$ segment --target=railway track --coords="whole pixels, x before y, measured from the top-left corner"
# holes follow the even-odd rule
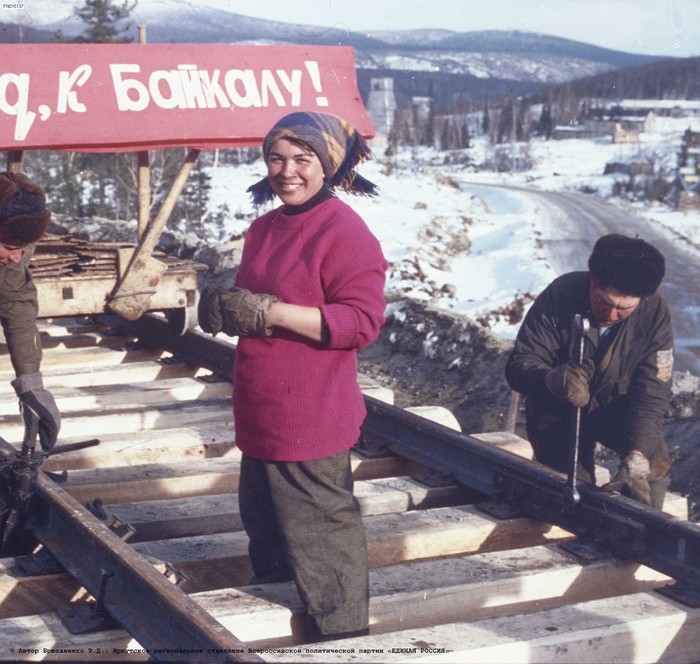
[[[373,662],[411,661],[480,662],[698,662],[700,646],[700,528],[682,519],[684,502],[670,497],[664,516],[625,500],[582,488],[580,505],[568,502],[562,476],[522,459],[524,441],[504,432],[465,436],[427,418],[391,407],[391,394],[375,385],[365,385],[369,410],[364,441],[354,453],[353,468],[367,534],[371,571],[371,635],[350,640],[312,644],[302,642],[303,608],[292,583],[247,587],[251,572],[237,504],[238,460],[230,407],[232,344],[195,333],[172,335],[166,322],[152,315],[133,324],[105,315],[97,318],[42,320],[44,380],[55,396],[63,417],[60,446],[98,438],[100,443],[46,458],[37,485],[38,507],[31,526],[39,544],[34,554],[0,559],[0,660],[166,661]],[[6,359],[0,382],[1,437],[17,449],[24,435]]]

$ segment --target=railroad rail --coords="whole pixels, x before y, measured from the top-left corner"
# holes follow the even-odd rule
[[[367,534],[371,569],[370,636],[316,644],[302,642],[303,608],[292,583],[251,586],[247,544],[236,505],[239,462],[230,408],[230,370],[236,346],[192,331],[181,335],[165,318],[150,314],[135,322],[104,316],[42,320],[43,373],[64,417],[59,445],[70,450],[44,459],[36,480],[36,504],[30,520],[30,550],[0,559],[0,659],[9,660],[359,662],[423,661],[508,662],[697,662],[700,642],[700,527],[682,518],[683,502],[671,496],[664,514],[583,486],[577,505],[567,500],[566,477],[523,458],[524,441],[505,431],[468,435],[391,404],[391,394],[377,385],[364,384],[369,413],[361,442],[353,453],[353,470]],[[9,361],[0,381],[1,461],[13,458],[26,434],[9,381]],[[79,446],[88,439],[100,439],[97,445]]]

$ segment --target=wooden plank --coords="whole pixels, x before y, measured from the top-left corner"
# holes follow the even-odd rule
[[[139,500],[134,496],[135,492],[131,486],[127,494],[131,502],[115,504],[100,496],[103,509],[109,520],[115,518],[132,526],[137,533],[128,541],[135,542],[206,535],[242,529],[236,493],[205,495],[188,495],[182,498]],[[436,487],[427,487],[408,478],[391,478],[357,482],[355,492],[363,515],[367,516],[427,507],[461,504],[462,490],[456,486]],[[237,484],[238,461],[234,450],[231,460],[229,477],[231,486],[235,488]],[[84,498],[85,491],[75,491],[67,484],[66,491]],[[178,478],[178,484],[185,484]]]
[[[232,494],[151,501],[135,504],[113,505],[105,504],[104,508],[110,524],[115,516],[123,523],[129,523],[137,532],[128,542],[136,544],[145,541],[142,546],[135,547],[143,553],[156,559],[162,550],[154,541],[166,538],[177,538],[166,542],[164,557],[178,560],[178,570],[190,577],[185,586],[189,591],[245,583],[251,576],[247,555],[247,539],[242,532],[235,538],[240,546],[232,559],[228,550],[227,537],[223,539],[225,551],[221,560],[211,557],[217,555],[211,537],[192,537],[196,535],[227,532],[241,529],[237,495]],[[358,496],[364,513],[374,513],[383,509],[395,509],[407,504],[420,505],[422,501],[432,502],[445,500],[448,495],[444,486],[430,489],[408,479],[401,481],[397,478],[387,484],[386,480],[358,483]],[[177,483],[180,490],[184,484],[180,479]],[[196,478],[198,485],[202,484],[201,478]],[[180,553],[172,553],[173,546]],[[458,492],[453,497],[460,497]],[[127,494],[132,492],[131,486]]]
[[[100,433],[98,445],[50,457],[43,462],[41,470],[59,472],[67,469],[72,480],[75,474],[69,471],[83,469],[130,466],[159,463],[166,459],[172,462],[204,458],[212,458],[226,456],[240,459],[240,451],[235,448],[235,434],[229,412],[228,422],[218,417],[200,424],[194,423],[190,426],[160,429],[147,429],[130,433]],[[71,444],[85,440],[85,430],[82,437],[61,437],[60,444]]]
[[[667,584],[670,579],[661,573],[633,562],[609,558],[582,565],[553,544],[469,555],[446,559],[412,562],[371,570],[373,595],[378,597],[373,601],[370,621],[372,633],[385,633],[398,630],[424,627],[445,622],[481,620],[498,616],[522,614],[613,595],[644,591]]]
[[[182,362],[168,358],[163,361],[158,361],[134,362],[113,367],[103,367],[97,366],[83,367],[73,366],[66,368],[49,369],[42,372],[45,386],[53,391],[67,387],[83,387],[91,385],[109,385],[123,383],[135,383],[187,377],[208,379],[212,374],[208,370],[188,365]]]
[[[62,387],[52,392],[63,418],[70,418],[73,413],[82,413],[86,411],[98,411],[103,414],[125,409],[146,408],[166,406],[176,402],[201,402],[219,400],[230,409],[232,386],[228,381],[207,381],[189,377],[184,377],[142,383],[99,385],[86,385],[82,387]],[[16,396],[0,396],[0,416],[16,414],[17,409]]]
[[[365,520],[369,555],[374,567],[395,564],[404,560],[413,560],[467,553],[483,552],[537,545],[547,542],[570,538],[571,534],[558,527],[524,518],[497,520],[471,506],[459,506],[412,512],[401,515],[392,514],[376,516]]]
[[[106,513],[133,527],[136,533],[127,541],[132,543],[170,538],[187,537],[217,533],[239,531],[243,529],[239,509],[237,493],[157,500],[134,503],[106,505],[105,509]]]
[[[142,501],[123,504],[105,504],[104,509],[108,515],[132,526],[137,533],[128,541],[133,542],[213,534],[242,529],[237,494],[190,496],[182,498]],[[462,504],[463,492],[458,486],[427,487],[409,478],[388,478],[357,482],[354,488],[363,516],[398,512],[432,507]],[[237,478],[232,476],[232,485]]]
[[[387,477],[363,481],[355,481],[354,492],[360,504],[363,516],[368,516],[393,513],[400,514],[415,510],[423,510],[445,506],[465,504],[469,493],[462,487],[454,484],[431,487],[409,477]]]
[[[424,511],[414,511],[399,515],[394,514],[369,516],[364,518],[371,567],[382,567],[407,561],[527,547],[570,538],[570,534],[558,528],[524,519],[496,520],[468,507],[447,507]],[[186,587],[189,593],[201,590],[207,584],[215,583],[218,588],[245,584],[248,577],[248,539],[244,532],[229,532],[217,534],[135,543],[134,548],[155,562],[168,562],[189,576],[191,581]],[[214,578],[209,573],[212,565],[220,570]]]
[[[83,600],[87,598],[87,593],[70,575],[63,573],[40,576],[26,576],[12,559],[0,560],[0,619],[17,616],[23,616],[59,610],[66,607],[70,602]],[[0,649],[0,659],[4,658],[3,653]]]
[[[667,582],[663,576],[629,562],[607,561],[581,567],[552,547],[536,547],[528,557],[508,552],[469,556],[448,560],[419,562],[408,565],[371,571],[370,627],[372,636],[340,642],[353,648],[356,656],[361,648],[384,647],[389,640],[397,640],[393,630],[404,630],[398,633],[423,635],[441,621],[485,621],[511,615],[549,611],[566,603],[580,603],[607,596],[613,592],[637,593]],[[293,582],[198,593],[192,597],[236,636],[254,647],[283,647],[298,643],[304,609]],[[0,622],[0,653],[13,639],[11,647],[44,647],[45,640],[51,639],[57,648],[80,647],[112,652],[112,648],[122,648],[127,635],[121,631],[73,637],[49,614],[43,617],[41,626],[31,617]],[[334,661],[365,661],[360,656]],[[31,642],[25,641],[32,632],[36,634]],[[398,647],[412,643],[418,636]]]
[[[237,491],[239,470],[239,463],[238,459],[220,458],[200,458],[195,461],[177,462],[164,462],[134,466],[107,467],[71,471],[63,488],[81,503],[99,498],[105,504],[191,496],[230,493]]]
[[[581,566],[551,546],[529,548],[527,556],[521,551],[509,551],[463,556],[446,560],[419,561],[370,571],[370,633],[374,635],[403,630],[431,627],[444,622],[473,621],[524,614],[615,595],[642,592],[668,583],[668,578],[650,569],[628,562],[609,560]],[[289,646],[299,643],[304,608],[293,583],[228,589],[224,591],[199,593],[194,596],[223,624],[240,638],[253,646]]]
[[[98,346],[88,348],[74,349],[65,353],[45,352],[42,361],[42,371],[56,367],[74,366],[78,367],[101,366],[112,366],[118,364],[133,362],[141,362],[149,360],[156,360],[161,357],[170,355],[165,351],[158,349],[137,347],[113,348]],[[0,374],[0,381],[5,376],[15,377],[7,370]],[[1,352],[4,346],[0,346],[0,356],[7,353]],[[6,387],[3,391],[8,391]]]
[[[700,627],[700,609],[690,609],[666,599],[655,593],[641,593],[589,601],[512,618],[502,617],[474,622],[459,622],[362,638],[326,642],[294,654],[280,652],[263,656],[269,662],[436,662],[478,664],[528,664],[535,662],[542,664],[579,664],[583,662],[614,664],[658,663],[691,664],[697,662]],[[333,653],[334,649],[350,649],[354,655],[350,661],[347,654]]]
[[[202,423],[208,426],[203,431],[215,431],[210,425],[219,426],[224,436],[219,441],[225,450],[223,458],[217,458],[218,451],[214,440],[209,454],[209,440],[200,440],[193,445],[189,436],[191,429],[186,431],[182,441],[173,436],[174,445],[179,442],[187,457],[185,461],[163,461],[172,458],[169,451],[170,429],[158,434],[163,442],[159,445],[150,445],[153,449],[147,454],[154,454],[159,459],[154,462],[128,466],[130,449],[124,445],[121,451],[112,451],[112,455],[124,454],[122,465],[91,468],[77,468],[69,472],[64,488],[80,502],[100,498],[104,504],[134,502],[160,499],[235,492],[238,486],[240,451],[236,448],[228,448],[227,424],[220,419],[212,421],[212,416],[204,410]],[[365,459],[353,456],[351,463],[356,481],[369,480],[416,470],[416,466],[396,457]],[[440,490],[430,493],[423,487],[416,487],[411,495],[404,494],[395,505],[417,503],[439,494],[459,489]],[[61,457],[53,457],[46,461],[42,469],[56,471],[62,469]],[[99,459],[99,447],[81,451],[81,456],[93,451],[93,459]],[[143,458],[146,451],[137,450],[136,454]],[[228,422],[228,431],[233,432],[232,422]],[[119,446],[118,440],[111,447]]]
[[[224,399],[201,405],[185,402],[151,407],[147,409],[136,406],[131,409],[105,407],[100,410],[76,411],[62,417],[61,429],[58,443],[71,439],[82,440],[98,438],[105,432],[130,434],[134,432],[165,430],[196,425],[219,423],[222,429],[233,429],[233,418],[230,405]],[[24,431],[19,415],[4,417],[3,438],[11,443],[19,443],[22,439]]]
[[[142,647],[123,630],[115,630],[111,632],[97,632],[80,635],[72,635],[61,621],[60,616],[52,612],[38,615],[7,619],[2,621],[0,632],[0,656],[8,661],[29,660],[39,660],[71,662],[82,661],[147,661],[151,655],[142,651]]]

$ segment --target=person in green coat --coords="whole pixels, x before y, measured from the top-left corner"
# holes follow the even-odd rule
[[[45,191],[22,173],[1,172],[0,177],[0,321],[5,337],[13,369],[16,377],[11,383],[18,397],[21,406],[28,407],[37,414],[39,421],[39,440],[43,450],[49,452],[55,445],[60,427],[60,415],[53,396],[44,386],[40,369],[42,352],[37,324],[38,306],[37,292],[29,268],[29,263],[35,244],[45,233],[52,213],[46,208]]]

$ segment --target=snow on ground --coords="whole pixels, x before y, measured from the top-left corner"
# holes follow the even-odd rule
[[[444,155],[425,149],[403,149],[395,157],[384,157],[382,146],[375,146],[376,159],[362,165],[359,171],[379,186],[381,195],[374,199],[352,196],[341,196],[362,216],[381,243],[390,266],[387,294],[429,301],[441,307],[477,320],[488,316],[490,329],[503,337],[514,338],[519,322],[508,317],[507,309],[519,297],[538,294],[556,275],[546,264],[535,239],[542,211],[529,196],[508,191],[500,195],[490,189],[488,206],[479,194],[479,184],[521,185],[550,191],[587,189],[608,197],[618,175],[603,175],[606,163],[644,157],[660,164],[675,160],[684,126],[679,125],[666,133],[643,135],[641,144],[613,145],[609,139],[545,141],[532,141],[527,148],[533,167],[525,172],[500,174],[462,165],[444,165]],[[211,168],[210,214],[225,211],[223,224],[213,229],[210,241],[219,242],[243,234],[255,214],[245,189],[265,175],[262,160],[250,165],[222,165]],[[700,215],[676,212],[665,208],[638,206],[636,211],[687,237],[699,237]],[[483,163],[488,147],[478,142],[468,153],[473,164]]]

